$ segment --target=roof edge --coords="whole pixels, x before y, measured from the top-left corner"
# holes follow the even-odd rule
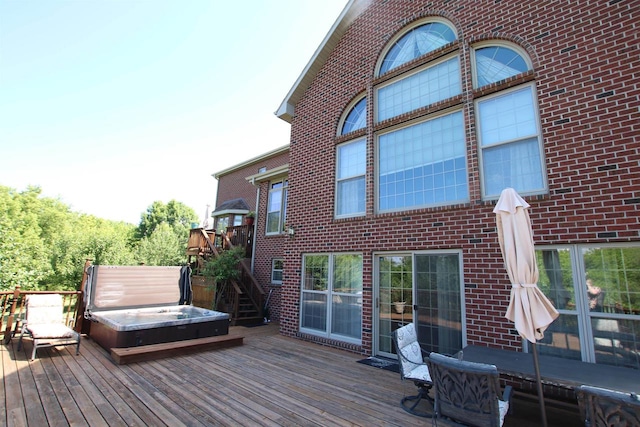
[[[235,165],[211,175],[217,180],[222,176],[233,172],[246,167],[252,164],[286,152],[289,150],[289,144],[286,145],[252,158],[241,163]]]
[[[349,27],[355,20],[370,4],[372,0],[350,0],[340,14],[315,52],[274,114],[286,122],[290,123],[295,113],[295,106],[302,96],[319,70],[321,69],[330,54],[341,39]]]

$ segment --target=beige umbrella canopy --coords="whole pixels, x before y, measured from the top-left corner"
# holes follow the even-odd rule
[[[531,342],[539,401],[542,425],[546,427],[547,423],[536,342],[543,338],[544,331],[557,318],[559,314],[547,297],[541,292],[537,285],[539,274],[536,261],[530,218],[527,209],[530,205],[512,188],[506,188],[502,192],[494,210],[496,214],[498,237],[506,269],[512,285],[509,305],[505,315],[507,319],[512,320],[521,337]]]
[[[537,285],[539,274],[536,261],[530,218],[527,209],[530,205],[512,188],[506,188],[502,192],[494,210],[496,214],[498,237],[506,269],[512,285],[510,302],[505,316],[514,323],[517,330],[522,337],[533,343],[543,338],[543,334],[547,327],[560,315],[547,297],[541,292]]]

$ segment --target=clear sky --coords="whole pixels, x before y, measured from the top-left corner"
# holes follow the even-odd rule
[[[211,174],[289,143],[290,126],[273,115],[344,7],[348,0],[52,0],[28,1],[0,0],[0,184],[21,191],[29,185],[41,186],[44,196],[58,197],[75,211],[138,224],[141,214],[156,200],[166,202],[174,199],[193,208],[202,221],[208,203],[213,207],[217,182]]]

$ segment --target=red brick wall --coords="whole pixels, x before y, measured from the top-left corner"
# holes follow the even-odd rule
[[[218,180],[216,199],[216,207],[228,200],[239,198],[243,198],[251,210],[255,210],[257,188],[246,180],[247,177],[258,173],[261,168],[266,167],[268,171],[278,166],[282,166],[288,163],[288,152],[284,152],[270,157],[253,162],[220,176]]]
[[[512,41],[527,51],[533,62],[535,72],[514,81],[506,82],[506,86],[534,79],[537,86],[549,190],[545,196],[528,197],[536,244],[640,241],[640,142],[639,138],[640,78],[639,1],[498,1],[494,0],[436,1],[376,0],[351,26],[296,107],[291,129],[289,223],[296,228],[296,237],[285,242],[285,279],[281,301],[281,327],[284,334],[297,336],[301,261],[302,253],[315,252],[360,251],[365,256],[363,346],[355,351],[371,352],[372,252],[377,251],[441,249],[457,248],[463,250],[463,260],[468,341],[514,349],[521,345],[512,324],[504,318],[510,289],[497,241],[493,203],[481,200],[472,103],[482,93],[475,93],[471,83],[469,45],[476,41],[498,39]],[[365,218],[334,220],[335,152],[337,124],[349,102],[363,91],[372,100],[375,63],[388,40],[410,22],[426,16],[442,16],[456,26],[459,39],[463,93],[460,99],[466,119],[470,202],[462,205],[378,215],[374,213],[374,133],[368,130],[367,211]],[[372,110],[369,102],[368,121],[372,123]]]
[[[275,289],[270,299],[271,319],[278,321],[280,315],[279,304],[279,293],[280,286],[270,286],[271,264],[273,258],[283,258],[283,248],[284,236],[267,237],[264,232],[265,228],[266,206],[269,188],[269,183],[267,182],[255,186],[246,180],[246,177],[257,174],[260,168],[266,167],[267,171],[287,164],[289,160],[289,152],[285,152],[254,162],[219,177],[216,206],[228,200],[243,197],[251,209],[256,211],[256,226],[254,275],[265,291],[265,299],[271,288]],[[259,188],[261,199],[256,209],[256,198]]]

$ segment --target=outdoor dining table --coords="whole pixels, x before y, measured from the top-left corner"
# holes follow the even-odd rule
[[[596,364],[550,356],[539,355],[540,373],[543,384],[572,390],[581,385],[589,385],[624,392],[640,394],[640,370],[610,365]],[[535,375],[532,360],[532,354],[501,349],[471,345],[466,347],[462,351],[462,360],[492,364],[496,366],[501,375],[517,379],[535,382]]]

